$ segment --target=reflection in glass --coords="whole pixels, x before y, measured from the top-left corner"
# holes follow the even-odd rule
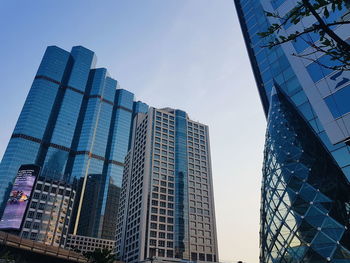
[[[261,249],[261,262],[287,263],[306,262],[350,262],[350,227],[349,223],[350,187],[344,175],[331,156],[308,124],[301,116],[294,106],[278,88],[272,95],[266,137],[263,172],[263,184],[262,189],[260,245]]]

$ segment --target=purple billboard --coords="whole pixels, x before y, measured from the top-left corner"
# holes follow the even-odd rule
[[[21,227],[22,221],[29,203],[32,191],[40,170],[40,167],[35,165],[22,165],[19,170],[16,177],[2,217],[0,221],[0,229],[10,229],[19,230]]]

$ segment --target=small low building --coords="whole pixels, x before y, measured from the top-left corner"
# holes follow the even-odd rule
[[[105,239],[90,237],[78,235],[75,235],[69,234],[67,240],[66,244],[66,248],[74,251],[83,253],[87,252],[91,252],[97,249],[107,249],[113,251],[114,251],[116,245],[116,241],[114,240]]]
[[[19,169],[17,175],[10,191],[4,212],[0,221],[0,230],[17,235],[23,238],[38,242],[55,247],[59,247],[64,248],[72,215],[73,206],[76,195],[76,182],[74,179],[72,183],[67,182],[62,175],[58,175],[47,169],[43,169],[39,166],[34,164],[23,164]]]
[[[23,238],[27,238],[36,241],[41,242],[48,245],[64,247],[66,242],[76,192],[72,185],[62,181],[59,181],[40,176],[37,181],[32,197],[29,204],[29,208],[25,216],[20,234]]]

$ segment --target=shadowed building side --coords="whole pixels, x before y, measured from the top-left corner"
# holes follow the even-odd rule
[[[295,262],[350,262],[350,186],[341,170],[312,129],[282,92],[278,90],[272,95],[269,113],[264,156],[261,219],[261,255],[260,262],[290,263]]]

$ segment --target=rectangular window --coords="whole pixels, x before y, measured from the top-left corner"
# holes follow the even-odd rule
[[[339,61],[331,60],[330,56],[326,55],[324,55],[316,61],[311,63],[311,64],[306,67],[311,77],[314,82],[317,82],[326,76],[333,72],[333,70],[328,68],[323,67],[320,65],[318,63],[329,66],[329,67],[341,65]]]
[[[334,118],[338,118],[347,113],[350,112],[350,104],[348,99],[350,95],[350,85],[347,86],[339,90],[333,94],[325,98],[325,101],[328,107]]]
[[[28,214],[28,218],[33,218],[34,214],[34,211],[29,211]]]

